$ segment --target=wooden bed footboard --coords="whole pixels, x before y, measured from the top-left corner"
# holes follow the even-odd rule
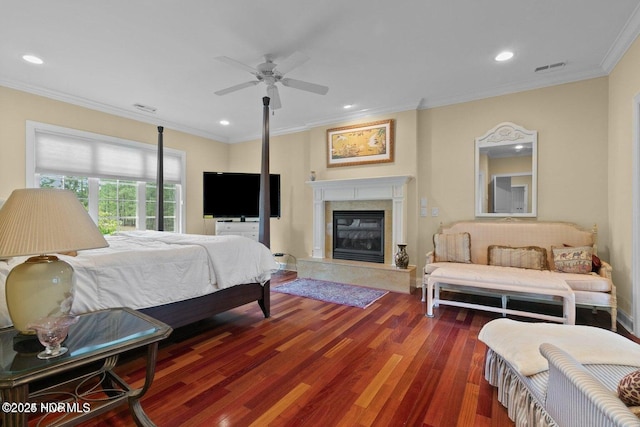
[[[264,285],[257,283],[243,284],[220,290],[210,294],[186,300],[138,310],[143,313],[163,322],[175,329],[207,318],[254,301],[258,303],[266,319],[270,316],[270,284],[268,280]]]

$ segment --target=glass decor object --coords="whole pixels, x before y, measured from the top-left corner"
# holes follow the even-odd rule
[[[398,244],[398,250],[395,255],[395,263],[397,268],[405,269],[408,267],[409,263],[409,257],[406,251],[406,244]]]
[[[46,317],[38,319],[34,322],[26,325],[31,329],[35,330],[39,341],[46,348],[41,352],[36,356],[40,359],[47,359],[57,357],[67,352],[67,348],[62,346],[63,341],[66,339],[70,326],[78,321],[78,316],[62,316],[60,317]]]
[[[6,201],[0,210],[0,258],[33,255],[24,263],[13,268],[6,279],[6,297],[9,314],[15,329],[24,334],[34,334],[27,325],[40,318],[53,316],[58,317],[69,314],[73,301],[73,269],[68,263],[51,254],[69,253],[79,250],[106,247],[108,244],[91,218],[74,193],[68,190],[37,188],[15,190]]]

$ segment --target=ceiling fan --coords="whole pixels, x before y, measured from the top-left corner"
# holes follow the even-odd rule
[[[255,76],[256,80],[245,82],[214,92],[217,95],[224,95],[249,87],[254,86],[262,82],[267,85],[267,94],[271,100],[271,105],[272,109],[277,109],[281,108],[281,103],[276,83],[280,83],[284,86],[319,94],[324,95],[329,91],[328,87],[300,80],[284,77],[287,73],[309,60],[309,57],[299,52],[296,52],[283,60],[280,64],[274,63],[271,55],[265,55],[265,62],[260,64],[255,68],[233,59],[225,56],[216,57],[217,60],[240,69],[247,71]]]

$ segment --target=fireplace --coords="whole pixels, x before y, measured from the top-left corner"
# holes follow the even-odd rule
[[[384,242],[384,210],[335,210],[333,213],[333,258],[336,259],[384,263],[384,251],[385,247]]]

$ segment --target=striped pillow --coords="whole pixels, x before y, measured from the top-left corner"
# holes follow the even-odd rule
[[[523,268],[539,270],[545,270],[547,267],[547,249],[534,246],[524,247],[514,247],[495,245],[488,246],[488,264],[498,266]]]
[[[470,235],[467,231],[462,233],[442,233],[434,234],[433,238],[434,248],[434,262],[448,262],[471,263],[470,248]]]

